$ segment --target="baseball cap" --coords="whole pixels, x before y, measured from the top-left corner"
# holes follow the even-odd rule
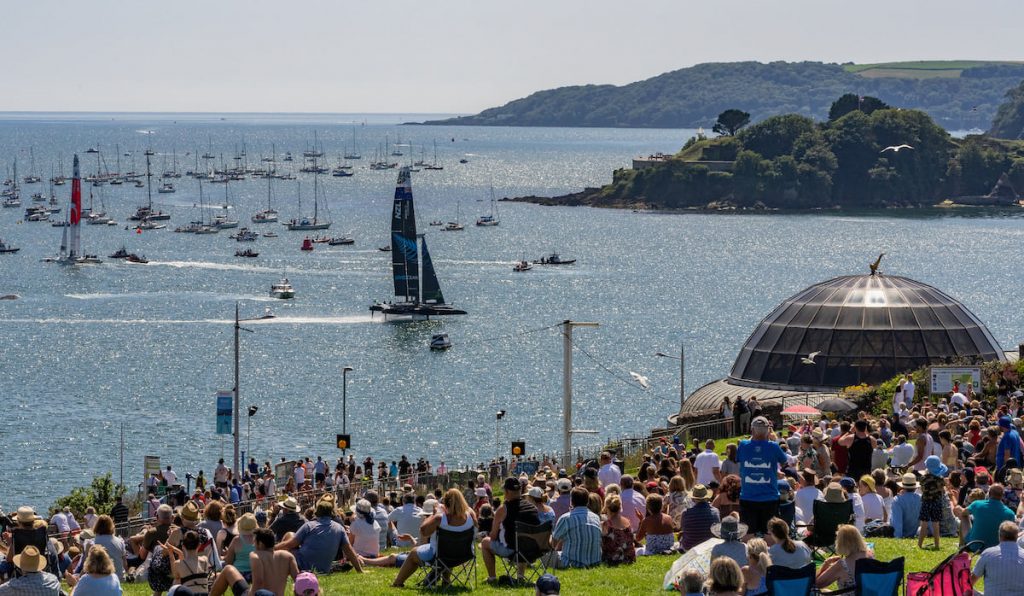
[[[544,498],[544,493],[543,489],[538,486],[532,486],[528,492],[528,496],[538,499]]]
[[[849,477],[842,477],[839,483],[845,490],[850,491],[855,489],[857,484],[853,478]]]
[[[294,582],[294,590],[297,595],[302,596],[318,596],[320,593],[320,588],[317,576],[310,572],[303,572],[298,575]]]
[[[753,428],[754,426],[767,428],[771,426],[767,418],[763,416],[758,416],[750,423]]]
[[[544,574],[536,580],[536,590],[538,594],[547,596],[560,594],[560,583],[557,577],[551,574]]]
[[[572,489],[572,482],[567,478],[560,478],[556,484],[557,489],[559,493],[569,493]]]
[[[999,427],[1004,428],[1011,428],[1011,419],[1007,416],[1003,416],[999,418],[998,423]]]
[[[503,489],[506,491],[512,490],[517,491],[521,490],[522,486],[520,480],[514,477],[509,477],[504,480],[503,485]]]

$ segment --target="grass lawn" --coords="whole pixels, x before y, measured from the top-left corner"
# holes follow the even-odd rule
[[[672,556],[641,557],[635,565],[581,570],[564,570],[556,572],[561,581],[563,594],[596,596],[653,595],[666,593],[660,589],[663,576],[676,558]],[[412,582],[403,590],[389,588],[397,572],[397,568],[371,568],[365,575],[359,575],[352,572],[335,574],[320,578],[324,595],[345,594],[360,595],[418,593]],[[943,550],[937,551],[916,549],[916,540],[873,539],[877,557],[882,560],[888,560],[901,556],[907,557],[906,571],[927,571],[955,550],[955,539],[943,539]],[[474,592],[481,594],[533,594],[532,589],[493,588],[483,583],[486,576],[482,560],[478,555],[477,568],[478,583]],[[125,594],[129,596],[148,596],[151,592],[146,584],[130,584],[125,586]]]
[[[922,70],[961,70],[978,66],[1000,64],[1019,64],[1019,62],[1005,61],[946,60],[936,61],[915,61],[844,65],[844,69],[848,72],[857,73],[870,70],[883,69],[894,69],[903,71]]]

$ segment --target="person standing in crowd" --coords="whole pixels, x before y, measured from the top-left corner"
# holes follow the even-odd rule
[[[924,540],[930,531],[933,538],[936,551],[940,549],[940,523],[943,517],[943,496],[945,492],[945,478],[948,473],[948,468],[943,464],[938,456],[932,455],[926,459],[926,472],[921,481],[921,506],[919,515],[920,525],[918,532],[918,547],[923,548]]]
[[[904,387],[905,381],[904,379],[900,379],[895,390],[892,407],[893,409],[893,414],[898,416],[901,411],[901,405],[905,404],[904,397]]]
[[[1007,416],[1000,416],[998,423],[1002,435],[999,441],[996,457],[996,469],[1002,469],[1006,461],[1011,458],[1017,462],[1023,461],[1021,455],[1021,439],[1019,434],[1012,426],[1011,419]]]
[[[740,517],[753,533],[762,535],[766,533],[768,521],[778,513],[780,496],[777,484],[778,468],[787,464],[787,457],[777,443],[769,440],[770,424],[766,418],[758,417],[751,422],[751,439],[741,441],[738,450],[738,458],[741,472]]]
[[[908,411],[913,408],[913,403],[916,387],[910,374],[905,376],[905,381],[903,384],[903,392],[904,402]]]
[[[838,439],[839,444],[848,450],[848,461],[846,469],[846,475],[853,478],[859,478],[871,472],[871,458],[876,445],[875,439],[868,434],[868,424],[866,420],[857,420],[854,424],[853,433],[848,432]]]
[[[693,462],[693,465],[697,472],[696,483],[708,485],[713,481],[722,482],[721,462],[718,456],[714,451],[715,445],[715,440],[708,439],[705,444],[705,449],[697,455]]]
[[[600,455],[599,459],[600,467],[598,471],[598,479],[602,488],[612,484],[619,484],[622,474],[622,472],[618,466],[614,464],[611,453],[607,451],[603,451]]]

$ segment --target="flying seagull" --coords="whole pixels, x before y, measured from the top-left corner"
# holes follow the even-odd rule
[[[642,388],[646,389],[650,386],[648,377],[632,371],[630,371],[629,374]]]
[[[880,153],[884,153],[888,151],[892,151],[895,153],[897,153],[903,149],[913,149],[915,148],[907,144],[902,144],[895,146],[889,146],[883,149]]]
[[[815,358],[822,352],[818,351],[809,353],[807,357],[801,359],[801,362],[806,365],[816,365]]]

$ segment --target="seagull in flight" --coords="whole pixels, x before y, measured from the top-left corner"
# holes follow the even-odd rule
[[[632,371],[628,372],[633,379],[633,380],[637,382],[642,388],[647,389],[650,385],[648,377]]]
[[[880,153],[884,153],[888,151],[893,151],[895,154],[904,149],[913,149],[915,148],[907,144],[903,144],[895,146],[889,146],[883,149]]]
[[[822,352],[818,351],[814,351],[816,352],[811,352],[808,356],[801,359],[801,362],[806,365],[816,365],[815,358]]]

